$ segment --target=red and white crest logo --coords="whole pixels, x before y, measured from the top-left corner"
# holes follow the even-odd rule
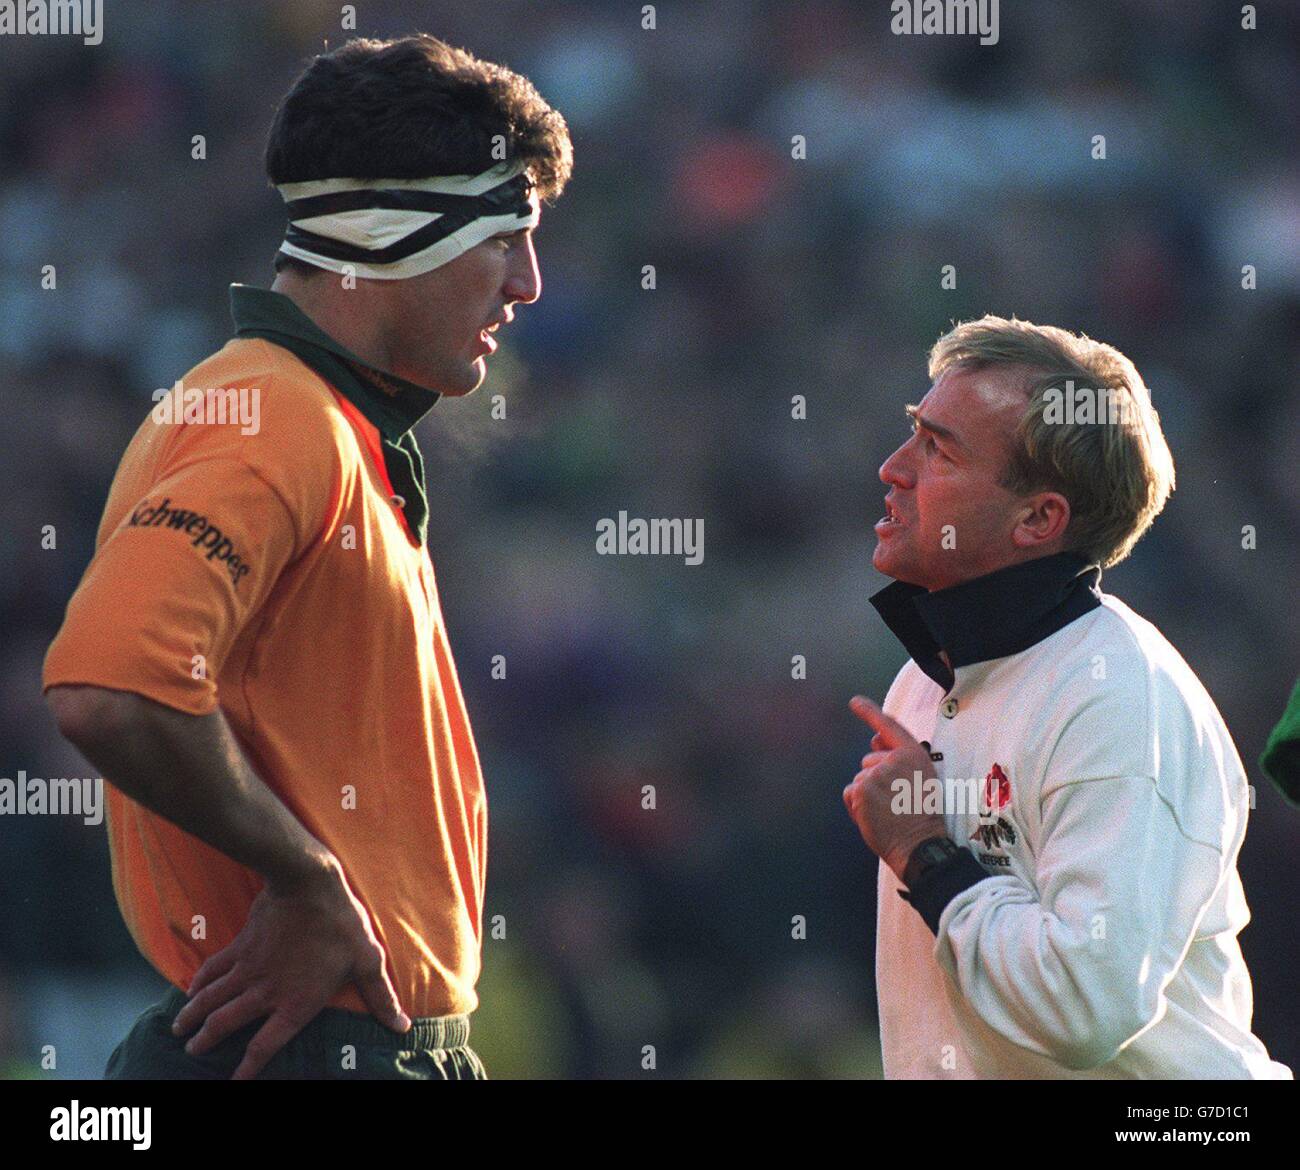
[[[971,836],[971,840],[980,840],[987,850],[1004,850],[1007,844],[1016,845],[1017,837],[1015,828],[1001,812],[1010,804],[1012,797],[1011,782],[1003,768],[995,762],[986,777],[982,795],[982,807],[979,814],[979,822]],[[979,854],[979,859],[986,864],[1008,865],[1005,853],[996,854],[987,852]]]
[[[1001,766],[995,762],[985,779],[984,792],[984,806],[987,814],[994,815],[1011,802],[1011,783]]]

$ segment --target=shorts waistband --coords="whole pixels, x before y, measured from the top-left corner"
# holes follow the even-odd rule
[[[469,1044],[470,1020],[468,1015],[412,1018],[412,1028],[404,1033],[395,1032],[378,1022],[373,1016],[334,1007],[326,1007],[298,1033],[299,1037],[338,1046],[345,1044],[397,1050],[458,1048]],[[182,991],[174,987],[169,989],[159,1006],[173,1018],[188,1001],[188,996]]]

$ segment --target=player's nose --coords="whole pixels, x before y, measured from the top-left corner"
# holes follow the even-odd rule
[[[532,303],[539,299],[542,287],[540,272],[536,253],[530,236],[524,248],[517,250],[517,256],[505,283],[504,292],[508,300],[526,303]]]

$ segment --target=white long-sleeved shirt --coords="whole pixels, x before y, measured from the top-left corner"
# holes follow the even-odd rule
[[[949,788],[944,814],[949,836],[968,847],[989,873],[947,902],[934,935],[916,909],[899,896],[900,881],[881,863],[878,898],[877,979],[885,1076],[894,1078],[1290,1078],[1251,1031],[1252,989],[1236,936],[1250,918],[1236,864],[1246,827],[1249,791],[1241,761],[1216,706],[1190,668],[1157,629],[1112,596],[1101,594],[1101,603],[1017,654],[956,666],[948,693],[912,660],[899,672],[884,707],[937,755],[932,770]]]

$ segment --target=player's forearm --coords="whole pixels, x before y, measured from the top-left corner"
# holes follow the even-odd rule
[[[250,767],[219,710],[205,716],[188,715],[137,695],[100,687],[52,687],[47,697],[61,730],[117,789],[239,863],[261,874],[273,889],[287,889],[328,876],[335,863],[330,851],[310,834]]]

